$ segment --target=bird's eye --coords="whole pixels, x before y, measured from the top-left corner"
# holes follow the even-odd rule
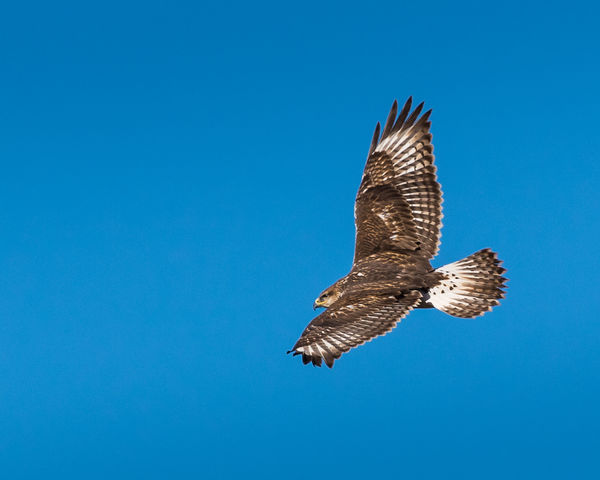
[[[324,298],[328,296],[329,294],[328,293],[324,293],[322,296],[322,298]]]

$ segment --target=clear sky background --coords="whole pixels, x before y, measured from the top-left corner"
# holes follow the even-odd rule
[[[146,2],[20,2],[2,7],[0,23],[0,468],[3,478],[288,478],[600,478],[600,326],[598,282],[600,109],[599,8],[591,2],[378,2],[352,3]],[[404,101],[409,95],[431,107],[436,160],[445,198],[443,240],[436,267],[488,246],[498,251],[508,270],[509,292],[501,306],[478,320],[455,319],[436,311],[415,311],[391,333],[343,356],[333,369],[306,367],[286,353],[311,318],[314,297],[350,269],[354,242],[353,203],[375,122],[384,120],[394,98]]]

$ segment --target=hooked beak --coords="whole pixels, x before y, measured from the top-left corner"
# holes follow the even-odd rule
[[[323,306],[319,300],[318,298],[313,304],[313,310],[316,310],[318,308],[322,308]]]

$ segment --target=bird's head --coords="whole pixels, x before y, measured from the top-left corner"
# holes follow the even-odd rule
[[[341,293],[341,289],[335,284],[323,291],[315,301],[313,305],[313,309],[321,307],[327,308],[331,305],[340,297]]]

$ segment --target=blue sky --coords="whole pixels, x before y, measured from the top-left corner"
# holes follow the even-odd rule
[[[600,54],[597,26],[598,7],[590,2],[416,3],[217,3],[151,2],[22,2],[4,7],[0,20],[0,160],[0,464],[6,478],[372,478],[599,478],[600,322],[598,311],[599,162]],[[479,320],[454,319],[436,311],[415,311],[389,335],[346,354],[332,370],[309,368],[285,354],[313,316],[312,303],[317,294],[350,269],[354,243],[353,202],[374,125],[385,118],[393,99],[411,96],[431,107],[436,160],[445,197],[443,243],[434,265],[448,263],[489,245],[498,251],[508,269],[509,291],[503,305]]]

